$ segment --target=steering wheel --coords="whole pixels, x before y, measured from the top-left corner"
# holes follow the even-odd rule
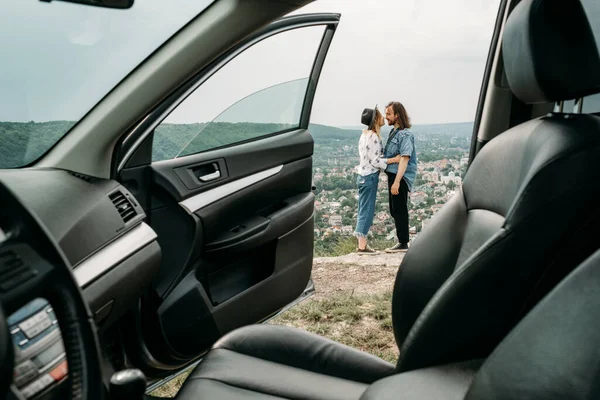
[[[21,203],[13,193],[0,180],[0,227],[5,237],[0,239],[0,398],[7,398],[10,390],[13,376],[14,360],[13,344],[7,323],[6,317],[36,298],[44,298],[51,304],[57,317],[67,358],[68,372],[67,382],[70,399],[102,399],[104,390],[101,377],[99,348],[95,325],[89,309],[71,272],[70,264],[41,221]],[[7,254],[22,260],[22,265],[5,264],[1,257]]]

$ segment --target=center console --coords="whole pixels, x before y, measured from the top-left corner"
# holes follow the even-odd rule
[[[13,382],[25,398],[29,399],[41,396],[66,379],[68,371],[65,352],[60,331],[54,311],[48,302],[43,299],[36,299],[20,309],[7,319],[15,351],[15,362]]]

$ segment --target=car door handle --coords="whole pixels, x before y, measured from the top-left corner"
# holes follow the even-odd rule
[[[201,176],[198,177],[199,180],[205,182],[211,181],[217,179],[221,177],[221,174],[219,170],[214,171],[214,172]]]

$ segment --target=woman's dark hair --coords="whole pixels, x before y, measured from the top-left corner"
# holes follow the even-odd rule
[[[399,120],[400,128],[403,129],[409,128],[412,126],[409,117],[405,108],[400,102],[391,102],[385,107],[391,107],[394,114],[398,116]]]

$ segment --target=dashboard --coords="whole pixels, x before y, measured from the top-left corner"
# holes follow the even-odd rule
[[[129,309],[136,307],[145,288],[149,287],[160,266],[161,251],[157,241],[157,235],[145,221],[146,215],[133,195],[116,181],[97,179],[60,170],[44,169],[0,170],[0,179],[44,224],[72,266],[72,272],[94,317],[100,335],[120,318]],[[68,371],[62,337],[52,306],[44,299],[35,299],[8,317],[8,322],[15,352],[15,362],[13,382],[24,398],[58,398],[49,394],[66,379]],[[17,268],[9,254],[0,254],[0,268]],[[0,227],[0,243],[7,235]]]

